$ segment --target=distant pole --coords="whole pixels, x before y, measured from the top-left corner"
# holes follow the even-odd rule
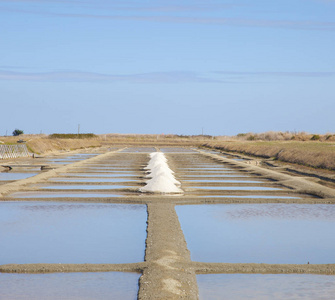
[[[203,126],[202,128],[202,136],[203,134]]]
[[[78,124],[78,136],[79,138],[80,130],[80,124]]]

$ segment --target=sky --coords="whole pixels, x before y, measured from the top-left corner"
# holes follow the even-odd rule
[[[76,133],[80,124],[80,132],[101,134],[106,133],[134,133],[195,135],[199,134],[218,135],[233,135],[246,132],[287,131],[318,133],[335,133],[335,0],[151,0],[0,0],[0,135],[10,135],[16,127],[27,133]]]

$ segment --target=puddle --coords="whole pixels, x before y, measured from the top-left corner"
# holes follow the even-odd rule
[[[23,173],[5,172],[0,172],[0,181],[6,181],[19,180],[31,177],[36,175],[39,173]]]
[[[258,299],[256,300],[275,299],[333,299],[335,292],[335,276],[316,275],[304,274],[282,274],[278,275],[268,274],[216,274],[214,275],[197,275],[197,280],[199,291],[199,295],[200,299],[212,300],[225,299]]]
[[[101,178],[88,178],[90,177],[82,178],[61,178],[57,177],[59,178],[53,178],[49,179],[49,181],[60,182],[123,182],[138,181],[137,179],[127,178],[115,178],[117,177],[111,178],[105,178],[107,177]]]
[[[188,186],[188,188],[196,189],[209,190],[251,190],[268,191],[283,190],[280,188],[265,187],[259,186]]]
[[[106,190],[117,189],[134,188],[134,186],[116,185],[92,185],[73,185],[70,184],[66,185],[58,185],[44,186],[40,186],[41,189],[63,190],[77,190],[75,189],[82,190]],[[139,186],[135,186],[135,188],[137,187]]]
[[[191,254],[191,258],[196,261],[238,263],[272,263],[295,264],[305,264],[309,262],[313,264],[335,263],[335,240],[333,236],[335,221],[335,205],[299,204],[223,204],[221,205],[209,205],[177,206],[176,210]]]
[[[27,299],[33,299],[56,300],[60,299],[75,300],[79,299],[83,300],[94,299],[129,299],[133,300],[137,298],[139,274],[133,273],[107,272],[105,273],[66,273],[44,274],[0,274],[0,280],[1,292],[0,299],[12,300]]]
[[[145,205],[137,205],[74,203],[65,203],[55,202],[51,203],[39,202],[12,202],[0,202],[0,230],[1,249],[0,264],[19,263],[127,263],[143,261],[146,232],[146,221],[147,217]]]
[[[71,193],[55,192],[17,192],[9,195],[11,196],[9,197],[16,198],[30,198],[28,199],[35,198],[101,198],[120,197],[123,195],[112,193],[114,194],[106,193],[98,193],[76,192]]]

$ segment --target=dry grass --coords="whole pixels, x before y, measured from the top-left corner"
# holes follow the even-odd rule
[[[16,144],[19,139],[24,139],[32,152],[40,154],[54,151],[65,150],[72,150],[91,147],[98,147],[103,145],[114,146],[186,146],[195,147],[204,145],[213,148],[266,158],[272,158],[276,160],[303,165],[311,167],[331,170],[335,170],[335,135],[316,135],[304,133],[274,132],[268,132],[260,134],[254,135],[250,133],[231,137],[224,136],[220,137],[204,136],[154,135],[118,134],[112,134],[100,135],[96,137],[87,139],[64,139],[50,138],[45,135],[21,135],[17,137],[0,137],[0,142],[8,144]]]
[[[43,154],[50,152],[64,150],[72,150],[90,147],[98,147],[103,145],[110,146],[199,146],[213,139],[212,137],[206,136],[189,136],[167,135],[146,135],[124,134],[107,134],[105,135],[100,135],[88,138],[76,137],[71,139],[67,134],[66,138],[57,138],[53,135],[49,136],[43,135],[21,135],[17,137],[7,136],[9,137],[0,137],[0,143],[11,144],[17,144],[18,140],[22,139],[26,142],[27,146],[32,153]]]
[[[5,137],[0,137],[0,143],[5,144],[17,144],[17,141],[21,140],[21,139],[25,141],[28,148],[31,152],[38,154],[44,154],[50,152],[58,151],[63,150],[73,150],[82,148],[93,147],[97,147],[102,145],[102,141],[100,137],[85,139],[60,139],[50,138],[45,135],[23,135],[25,134],[15,137],[11,136]]]
[[[211,136],[201,136],[203,135],[195,136],[182,136],[169,134],[169,135],[138,134],[107,134],[99,136],[103,139],[105,144],[112,145],[144,146],[201,146],[202,144],[212,140],[214,138]]]
[[[323,135],[317,134],[312,134],[304,132],[287,132],[289,131],[283,132],[269,131],[262,133],[240,133],[234,137],[230,137],[230,140],[249,141],[288,141],[292,140],[297,141],[316,141],[316,140],[324,142],[331,142],[335,141],[335,134],[328,133]]]
[[[311,167],[331,170],[335,170],[335,143],[314,141],[303,142],[293,141],[273,141],[269,142],[265,141],[233,141],[229,142],[214,142],[206,143],[205,146],[226,151],[231,151],[263,158],[272,158],[276,160],[303,165]]]

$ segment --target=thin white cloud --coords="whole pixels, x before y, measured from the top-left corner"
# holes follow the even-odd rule
[[[335,72],[245,72],[225,71],[218,71],[213,73],[217,74],[231,76],[260,76],[264,77],[268,76],[275,77],[333,77],[335,76]]]
[[[230,8],[245,6],[236,2],[229,3],[213,2],[197,2],[195,1],[188,4],[184,4],[179,1],[158,1],[158,0],[147,3],[140,1],[110,1],[88,0],[0,0],[0,4],[3,3],[7,4],[20,3],[62,4],[69,4],[75,7],[79,5],[85,5],[90,7],[93,9],[111,9],[114,11],[129,11],[152,12],[172,12],[195,11],[215,11],[225,9],[232,9]]]
[[[155,72],[138,74],[124,75],[113,75],[90,72],[71,71],[63,72],[52,72],[36,73],[4,71],[0,71],[0,80],[11,81],[27,81],[50,82],[118,82],[141,83],[166,83],[203,82],[218,82],[218,80],[203,77],[193,72]]]
[[[156,15],[149,16],[139,15],[125,16],[127,15],[115,15],[87,14],[63,13],[40,11],[32,11],[20,9],[16,9],[0,8],[0,10],[11,12],[29,13],[31,14],[46,15],[52,17],[77,18],[81,18],[101,20],[122,21],[138,21],[168,23],[198,24],[209,25],[235,26],[244,27],[275,28],[302,30],[310,30],[333,31],[335,30],[335,22],[327,21],[313,21],[309,20],[303,21],[293,20],[249,19],[227,18],[203,17],[166,16]]]
[[[78,4],[84,5],[85,4],[93,9],[109,8],[104,10],[112,12],[112,14],[86,13],[72,13],[69,9],[66,13],[58,11],[43,10],[43,6],[32,6],[32,8],[4,7],[0,7],[0,11],[16,13],[24,13],[40,15],[44,15],[52,17],[75,18],[117,21],[157,22],[162,23],[192,24],[250,27],[265,28],[277,28],[301,30],[312,30],[335,31],[335,21],[293,20],[263,19],[243,18],[208,17],[198,16],[182,16],[180,13],[195,11],[202,11],[209,10],[216,11],[242,5],[240,2],[223,4],[215,2],[195,2],[190,5],[181,4],[178,2],[169,2],[163,1],[146,4],[141,2],[116,1],[110,2],[86,0],[13,0],[9,1],[5,0],[0,0],[0,3],[23,2],[54,3],[60,3],[73,4],[73,8],[79,8]],[[129,11],[123,15],[122,11]],[[173,13],[179,13],[178,15],[173,15]],[[132,15],[127,14],[132,11]]]

